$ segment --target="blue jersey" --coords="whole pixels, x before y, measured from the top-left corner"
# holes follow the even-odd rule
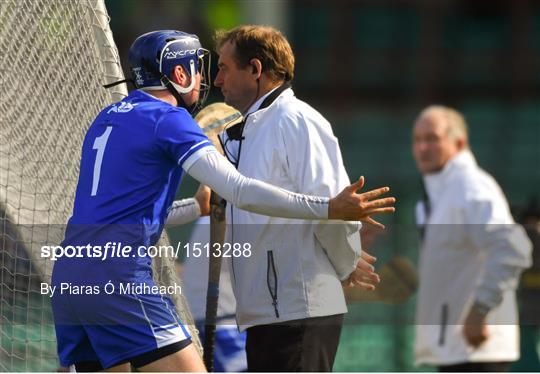
[[[155,243],[159,237],[167,214],[167,210],[173,201],[183,174],[182,166],[187,162],[192,163],[201,149],[213,145],[185,109],[175,107],[140,90],[134,90],[122,101],[106,108],[99,114],[89,129],[83,143],[79,178],[72,215],[67,226],[82,225],[88,230],[89,225],[124,225],[139,230],[139,235],[130,238],[131,244],[149,245]],[[72,234],[68,228],[66,242],[75,241],[80,242],[80,232],[76,229],[78,238],[69,238]]]
[[[83,142],[79,178],[72,215],[67,225],[65,238],[62,244],[64,248],[89,245],[102,248],[102,256],[91,255],[83,251],[80,257],[59,256],[54,267],[51,284],[57,290],[52,299],[60,361],[64,366],[78,362],[99,360],[103,367],[110,367],[131,357],[177,342],[188,344],[190,334],[179,318],[169,296],[153,292],[122,292],[122,285],[154,287],[151,267],[152,259],[137,249],[156,244],[183,174],[182,167],[186,169],[213,146],[185,109],[175,107],[137,89],[120,102],[105,108],[96,118],[90,127]],[[117,247],[132,247],[129,256],[113,257],[105,255],[107,243],[116,243]],[[114,287],[112,293],[105,292],[107,283]],[[62,285],[71,287],[66,292],[60,292]],[[77,289],[88,290],[83,293]]]

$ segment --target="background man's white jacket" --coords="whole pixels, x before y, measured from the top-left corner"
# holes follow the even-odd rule
[[[227,211],[227,241],[233,243],[249,243],[253,245],[251,258],[232,258],[231,275],[237,302],[237,323],[242,331],[251,326],[311,317],[339,314],[347,311],[341,283],[354,269],[358,261],[360,253],[359,223],[330,222],[326,223],[268,217],[244,211],[228,204]],[[317,111],[295,97],[291,89],[286,89],[267,107],[256,111],[247,116],[238,170],[245,176],[255,178],[295,192],[324,196],[334,196],[350,183],[344,167],[339,146],[329,123]],[[228,140],[225,132],[222,137],[233,157],[238,154],[238,141]]]
[[[420,285],[416,320],[416,359],[418,364],[446,365],[469,362],[513,361],[519,358],[517,310],[515,291],[520,272],[531,264],[531,245],[522,227],[514,223],[505,197],[494,179],[478,167],[471,152],[466,149],[450,160],[440,173],[425,176],[424,181],[431,206],[420,256]],[[463,335],[463,323],[471,305],[476,300],[492,309],[487,316],[489,339],[476,350],[467,344]],[[423,203],[417,206],[417,219],[421,224],[425,221]]]

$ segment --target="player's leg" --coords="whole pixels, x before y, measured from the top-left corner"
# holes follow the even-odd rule
[[[91,312],[92,322],[100,322],[86,325],[85,328],[93,347],[104,367],[108,371],[124,371],[130,368],[123,363],[130,363],[133,369],[156,371],[183,370],[204,371],[204,366],[192,343],[188,327],[183,325],[170,299],[159,294],[116,294],[100,295],[93,300],[87,296],[77,305],[87,309],[94,308]]]
[[[111,367],[105,370],[107,372],[131,372],[131,366],[129,362],[127,363],[125,363]]]
[[[178,351],[146,365],[137,367],[138,371],[151,372],[206,372],[206,369],[202,360],[197,350],[193,344],[189,344],[188,346]]]

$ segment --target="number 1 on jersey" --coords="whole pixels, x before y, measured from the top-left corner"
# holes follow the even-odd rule
[[[93,177],[91,196],[96,196],[97,192],[100,176],[102,162],[105,149],[110,134],[112,130],[112,126],[108,126],[103,134],[95,139],[93,146],[93,149],[97,151],[96,159],[94,164]]]

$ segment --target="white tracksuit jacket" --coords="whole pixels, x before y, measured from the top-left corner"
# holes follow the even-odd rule
[[[513,361],[519,358],[517,309],[515,292],[520,272],[531,264],[531,244],[521,226],[514,224],[507,202],[499,186],[492,177],[477,166],[474,156],[466,149],[450,160],[441,172],[425,176],[424,181],[431,206],[420,256],[420,284],[416,318],[416,333],[415,352],[417,364],[448,365],[469,362]],[[472,304],[475,300],[492,309],[487,316],[489,339],[476,349],[468,345],[463,335],[463,323]],[[417,222],[423,224],[425,220],[423,202],[417,205]]]
[[[359,259],[361,249],[359,233],[360,223],[306,221],[270,217],[252,213],[228,205],[226,213],[227,228],[226,242],[252,244],[252,255],[248,258],[232,258],[231,276],[237,302],[237,322],[241,331],[252,326],[298,319],[346,313],[347,309],[340,280],[345,279],[354,269]],[[292,191],[321,196],[334,196],[350,183],[344,167],[338,142],[328,121],[314,109],[294,96],[292,89],[287,88],[271,104],[248,115],[244,129],[238,170],[245,176],[261,180]],[[237,157],[239,141],[229,140],[224,132],[221,138],[234,162]],[[251,110],[260,106],[266,96],[253,105]]]

